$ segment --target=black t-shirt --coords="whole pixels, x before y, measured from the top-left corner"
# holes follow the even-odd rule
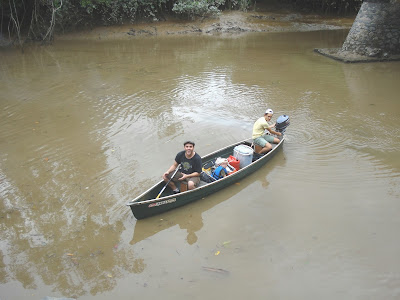
[[[179,164],[181,164],[181,168],[180,171],[181,172],[185,174],[190,174],[194,172],[198,172],[200,174],[202,171],[202,163],[201,158],[196,152],[195,154],[191,159],[187,159],[185,155],[185,151],[180,151],[176,156],[175,161]]]

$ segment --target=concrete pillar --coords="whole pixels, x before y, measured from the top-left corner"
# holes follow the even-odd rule
[[[341,51],[354,53],[360,55],[372,57],[384,57],[390,55],[400,54],[400,1],[396,0],[365,0],[362,5],[343,45]]]

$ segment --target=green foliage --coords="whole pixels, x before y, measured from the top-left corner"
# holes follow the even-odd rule
[[[225,0],[224,3],[225,8],[230,9],[238,9],[244,11],[246,11],[252,2],[256,2],[256,0]]]
[[[300,8],[304,10],[308,10],[321,12],[328,13],[345,14],[357,12],[362,4],[363,0],[291,0],[290,2],[295,3],[296,7]]]
[[[210,15],[217,15],[220,11],[218,8],[225,3],[225,0],[177,0],[179,1],[173,5],[172,11],[178,14],[192,19],[198,16],[202,17]]]
[[[222,9],[234,9],[247,10],[250,5],[263,1],[259,0],[0,0],[1,17],[0,22],[0,34],[4,36],[8,34],[13,36],[17,36],[20,42],[22,37],[27,35],[33,40],[50,40],[54,30],[66,31],[87,26],[120,24],[128,22],[133,22],[139,18],[145,18],[153,20],[158,20],[162,18],[164,13],[173,13],[186,18],[204,17],[219,14]],[[274,0],[280,3],[290,4],[301,10],[309,10],[330,13],[344,14],[357,12],[363,1],[361,0]],[[400,0],[389,0],[394,3]]]
[[[237,1],[238,3],[236,4],[236,8],[237,6],[240,10],[245,11],[246,11],[249,6],[250,6],[250,2],[252,1],[249,0],[241,0]]]
[[[146,18],[152,18],[152,19],[156,18],[156,16],[162,12],[163,5],[164,5],[169,1],[165,0],[138,0],[139,9],[138,14],[138,16]]]
[[[168,1],[166,0],[81,0],[80,4],[86,11],[89,16],[96,19],[100,18],[103,24],[107,25],[112,24],[121,24],[126,21],[133,22],[137,17],[150,18],[155,18],[157,14],[161,11],[162,5]]]
[[[103,24],[122,24],[126,20],[133,22],[135,19],[136,12],[138,8],[138,1],[124,0],[118,1],[109,1],[99,6],[96,13],[100,14]]]

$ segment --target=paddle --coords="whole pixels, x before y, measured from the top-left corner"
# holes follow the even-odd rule
[[[171,176],[169,180],[166,184],[162,189],[155,199],[158,199],[161,195],[162,193],[168,185],[179,169],[180,168],[180,164],[179,164],[176,169],[172,176]]]

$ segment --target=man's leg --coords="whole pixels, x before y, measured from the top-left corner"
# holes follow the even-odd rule
[[[278,144],[280,141],[280,139],[276,137],[274,137],[274,139],[273,143]]]
[[[189,179],[187,183],[188,190],[191,190],[196,188],[200,182],[200,178],[198,177],[193,177]]]
[[[260,154],[263,147],[259,146],[261,145],[254,144],[254,152]]]
[[[272,149],[272,145],[270,143],[266,142],[265,146],[261,149],[260,154],[264,154],[268,152]]]
[[[274,139],[273,137],[268,135],[264,135],[255,139],[254,142],[256,146],[258,145],[259,147],[255,147],[256,153],[263,154],[267,153],[268,152],[272,149],[272,145],[268,142],[270,141],[274,141]],[[258,150],[259,152],[256,151]]]
[[[174,191],[178,190],[178,189],[174,181],[175,181],[179,180],[177,179],[183,176],[181,172],[178,171],[169,183],[168,186]],[[164,181],[167,182],[168,182],[169,179],[172,174],[169,174],[165,179],[164,177]]]

